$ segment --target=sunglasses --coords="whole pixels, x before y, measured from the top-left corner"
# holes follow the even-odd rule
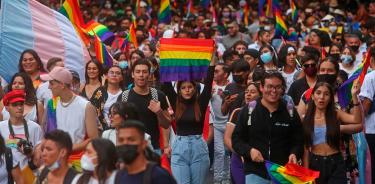
[[[312,67],[316,67],[316,64],[312,63],[314,64],[304,64],[303,66],[306,68]]]

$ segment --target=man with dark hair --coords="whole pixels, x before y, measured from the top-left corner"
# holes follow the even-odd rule
[[[259,62],[259,51],[255,49],[247,49],[243,55],[243,59],[250,65],[250,71],[253,71],[255,69]]]
[[[44,137],[45,140],[43,145],[42,152],[42,160],[45,165],[37,179],[37,184],[41,184],[46,182],[47,179],[49,183],[57,183],[55,184],[64,183],[71,183],[77,173],[74,169],[70,168],[68,162],[68,158],[72,152],[73,148],[73,144],[69,134],[61,130],[53,130],[53,131],[46,133]]]
[[[258,32],[257,37],[257,41],[256,41],[252,44],[251,44],[247,47],[250,49],[254,49],[258,51],[259,51],[259,50],[262,46],[267,45],[271,43],[271,35],[269,31],[270,30],[260,29]]]
[[[165,128],[169,128],[171,119],[167,110],[168,106],[165,94],[159,90],[149,87],[148,79],[150,74],[151,64],[145,59],[141,59],[136,61],[131,69],[132,71],[132,76],[134,80],[134,88],[124,91],[119,97],[118,101],[126,102],[130,102],[135,104],[140,115],[140,119],[144,124],[146,128],[146,132],[151,135],[152,144],[155,150],[159,153],[161,153],[159,141],[160,134],[159,131],[159,125]]]
[[[345,38],[345,45],[350,47],[352,50],[356,55],[356,61],[354,61],[354,66],[357,66],[362,62],[363,58],[363,53],[366,52],[366,46],[364,46],[362,45],[360,37],[361,33],[359,32],[351,32],[353,33],[346,34],[344,38]]]
[[[115,183],[119,183],[121,181],[126,181],[126,183],[147,183],[160,184],[175,184],[176,182],[170,174],[165,170],[159,166],[155,163],[147,161],[145,154],[145,150],[147,146],[147,141],[143,138],[146,130],[144,123],[136,120],[127,120],[120,126],[118,130],[117,143],[118,155],[120,159],[125,165],[125,169],[120,171],[116,174]]]
[[[247,79],[249,75],[250,71],[250,66],[246,61],[240,60],[240,61],[233,63],[232,66],[233,82],[227,85],[224,91],[223,95],[224,99],[221,108],[223,115],[227,115],[229,112],[229,114],[239,105],[237,105],[233,103],[236,98],[237,98],[239,93],[244,92],[246,85]]]
[[[235,19],[232,22],[227,25],[228,34],[223,37],[222,39],[222,43],[226,49],[228,49],[232,47],[234,43],[235,43],[240,40],[242,40],[246,42],[247,44],[251,44],[252,42],[251,38],[247,35],[243,33],[239,32],[239,26]]]
[[[289,162],[296,163],[299,158],[301,158],[303,151],[303,131],[301,121],[295,108],[282,100],[283,93],[286,86],[284,79],[280,73],[276,72],[266,73],[264,77],[261,81],[260,90],[262,93],[262,97],[250,103],[242,109],[238,117],[237,125],[234,130],[232,137],[233,149],[244,158],[244,168],[247,184],[254,183],[269,183],[271,182],[266,170],[264,162],[268,160],[277,164],[284,165]]]

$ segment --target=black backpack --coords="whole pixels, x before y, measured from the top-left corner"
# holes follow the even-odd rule
[[[6,167],[8,175],[8,184],[12,184],[14,183],[12,175],[12,172],[11,174],[13,167],[13,157],[12,152],[10,148],[6,148],[5,153],[5,159]]]
[[[143,184],[151,184],[152,176],[152,172],[153,170],[158,164],[154,162],[148,162],[147,167],[146,165],[146,170],[144,171],[143,180]],[[116,173],[115,180],[115,184],[127,183],[126,182],[121,180],[123,175],[126,171],[122,170],[120,170]]]
[[[77,171],[73,170],[75,169],[69,168],[64,178],[63,183],[64,184],[71,184],[73,180],[77,174]],[[36,184],[42,184],[43,181],[47,178],[49,171],[49,170],[46,166],[41,172],[36,182]]]

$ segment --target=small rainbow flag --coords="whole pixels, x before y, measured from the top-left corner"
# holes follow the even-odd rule
[[[339,103],[341,107],[347,107],[351,101],[352,100],[352,96],[351,91],[353,84],[355,81],[359,80],[360,84],[362,85],[364,78],[367,73],[367,70],[370,64],[370,60],[371,56],[368,50],[365,57],[365,58],[348,80],[345,81],[339,88],[337,92],[338,98]]]
[[[187,6],[187,12],[186,17],[187,19],[190,15],[191,14],[193,13],[193,4],[192,0],[189,0]]]
[[[158,22],[160,23],[164,23],[169,24],[171,21],[171,13],[170,4],[169,0],[161,0],[160,5],[158,16]]]
[[[94,45],[96,57],[99,62],[100,63],[105,66],[109,67],[112,66],[113,60],[112,56],[109,53],[106,47],[106,46],[100,39],[97,35],[94,35]]]
[[[292,11],[292,21],[293,23],[297,23],[298,17],[298,13],[297,8],[294,2],[294,0],[289,0],[290,4],[290,7]]]
[[[93,36],[95,34],[104,42],[109,44],[112,43],[115,37],[114,33],[110,31],[109,30],[107,27],[99,23],[92,20],[86,24],[84,29],[87,31],[90,36]]]
[[[140,7],[140,0],[136,0],[136,14],[138,18],[141,14]]]
[[[272,16],[271,15],[271,13],[273,8],[272,5],[273,7],[273,2],[272,1],[274,0],[267,0],[266,9],[266,13],[264,14],[268,17]]]
[[[210,0],[200,0],[200,5],[205,9],[207,9],[210,4]]]
[[[243,19],[245,26],[248,26],[249,22],[249,18],[248,20],[249,14],[249,7],[247,3],[246,2],[243,12]]]
[[[266,169],[272,181],[276,184],[312,184],[315,179],[319,177],[320,172],[311,170],[303,167],[296,164],[289,163],[284,166],[286,167],[277,164],[267,160],[265,162]]]
[[[273,12],[276,20],[275,33],[275,38],[278,38],[283,37],[285,39],[289,38],[288,37],[288,29],[285,23],[285,22],[282,17],[281,8],[280,8],[278,0],[271,0],[273,1],[272,4]]]
[[[214,50],[214,41],[210,39],[203,40],[195,39],[169,38],[162,38],[160,41],[160,79],[162,82],[175,81],[189,81],[197,79],[201,79],[206,77],[207,70]]]
[[[138,48],[138,45],[136,37],[136,32],[135,34],[136,30],[135,29],[136,25],[133,23],[130,28],[129,31],[129,32],[126,38],[127,42],[129,42],[133,43],[136,48]]]

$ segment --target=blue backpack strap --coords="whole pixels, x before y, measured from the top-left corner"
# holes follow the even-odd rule
[[[256,106],[257,102],[258,101],[254,100],[248,103],[248,121],[247,125],[250,126],[251,124],[251,115]]]

